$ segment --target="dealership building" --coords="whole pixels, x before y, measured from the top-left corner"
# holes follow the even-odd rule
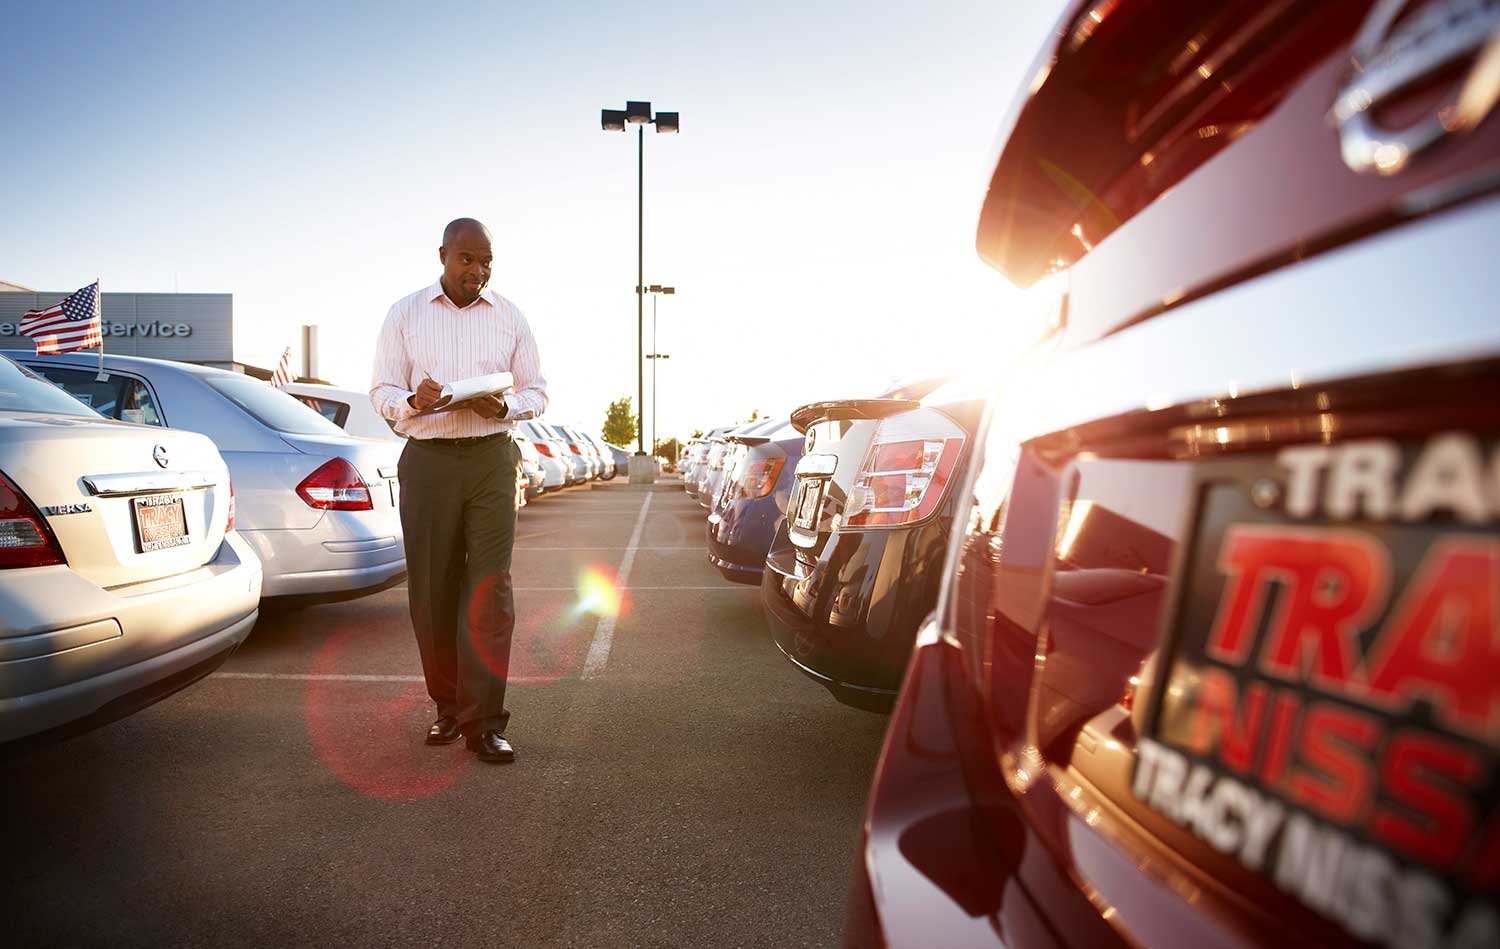
[[[236,356],[234,346],[232,293],[102,293],[102,326],[105,354],[149,357],[198,364],[241,372],[269,380],[271,370],[248,364]],[[69,292],[38,291],[0,281],[0,349],[34,349],[33,340],[19,334],[17,325],[25,312],[59,303]],[[303,365],[303,375],[314,375],[309,366]]]

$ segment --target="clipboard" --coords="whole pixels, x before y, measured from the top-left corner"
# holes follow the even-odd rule
[[[416,415],[423,416],[453,411],[464,408],[466,403],[480,397],[498,395],[513,389],[513,374],[509,372],[501,372],[458,380],[443,385],[438,401],[426,409],[419,411]]]

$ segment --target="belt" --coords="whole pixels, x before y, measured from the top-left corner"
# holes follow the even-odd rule
[[[413,439],[423,444],[465,448],[476,446],[497,440],[510,440],[512,434],[508,431],[481,436],[454,438],[437,438]]]

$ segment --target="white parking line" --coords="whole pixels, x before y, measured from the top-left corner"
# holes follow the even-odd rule
[[[613,589],[623,592],[660,591],[740,590],[760,589],[749,585],[734,585],[695,586],[687,585],[635,586],[616,584]],[[578,592],[578,586],[538,586],[536,587],[512,587],[517,592]]]
[[[596,679],[602,672],[607,662],[611,648],[616,619],[613,613],[600,617],[581,673],[584,680]],[[647,516],[654,493],[647,492],[619,568],[616,583],[623,588],[628,584],[629,576],[642,535]]]
[[[518,551],[545,551],[626,550],[626,545],[570,546],[540,546],[518,545],[514,549]],[[700,551],[704,549],[703,544],[697,545],[671,546],[638,546],[637,550],[664,551],[683,550]]]
[[[213,673],[213,678],[226,679],[314,681],[381,682],[424,682],[423,676],[405,675],[341,674],[264,673],[248,672],[221,672]]]

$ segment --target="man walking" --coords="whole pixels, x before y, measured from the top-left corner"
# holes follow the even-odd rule
[[[393,304],[378,339],[370,394],[373,406],[408,439],[399,463],[400,515],[405,538],[410,613],[427,686],[439,715],[426,736],[427,744],[448,745],[462,737],[482,761],[511,762],[516,754],[504,734],[509,715],[504,699],[515,612],[510,571],[516,519],[518,449],[510,436],[516,420],[542,415],[548,401],[535,341],[525,317],[514,304],[488,289],[493,259],[489,231],[475,219],[461,218],[446,226],[438,254],[444,270],[438,282]],[[504,395],[477,399],[456,410],[419,415],[438,400],[444,382],[504,371],[513,373],[514,389]]]

